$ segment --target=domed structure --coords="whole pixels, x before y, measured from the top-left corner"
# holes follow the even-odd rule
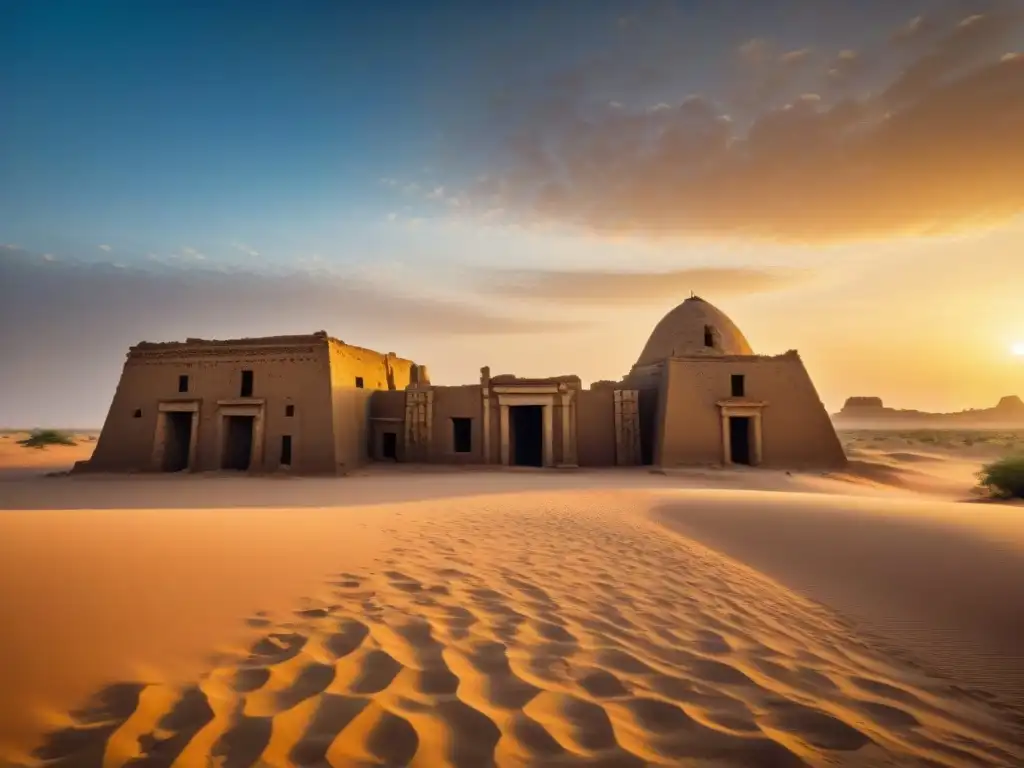
[[[730,318],[714,306],[697,296],[692,296],[672,310],[656,325],[634,367],[652,365],[671,357],[740,355],[752,355],[753,351],[743,334]]]

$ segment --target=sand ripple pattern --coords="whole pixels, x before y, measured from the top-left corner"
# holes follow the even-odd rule
[[[669,536],[602,495],[590,505],[578,496],[569,504],[487,499],[465,509],[410,511],[390,530],[394,543],[373,571],[337,573],[290,617],[252,616],[249,621],[267,634],[251,647],[184,688],[126,682],[109,687],[36,751],[40,764],[152,768],[163,766],[458,766],[765,766],[1018,766],[1024,763],[1012,722],[982,698],[871,649],[830,613],[697,544]]]

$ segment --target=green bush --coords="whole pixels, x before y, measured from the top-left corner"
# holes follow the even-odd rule
[[[50,429],[38,429],[33,431],[29,437],[22,440],[18,441],[20,445],[29,448],[43,449],[51,445],[76,445],[75,441],[69,435],[58,430]]]
[[[993,495],[1002,498],[1024,498],[1024,454],[1008,456],[987,465],[979,472],[980,485]]]

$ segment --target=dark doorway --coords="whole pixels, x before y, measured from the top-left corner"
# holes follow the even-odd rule
[[[452,417],[453,431],[453,444],[454,452],[461,453],[470,453],[472,450],[472,419],[465,417]]]
[[[240,397],[253,397],[253,370],[243,370],[241,373]]]
[[[163,463],[162,469],[166,472],[178,472],[188,468],[192,428],[192,412],[169,412],[165,414],[166,420],[165,425]]]
[[[657,389],[644,389],[638,391],[638,417],[640,433],[641,465],[653,465],[657,425],[658,403],[659,393]]]
[[[397,433],[393,432],[384,432],[382,435],[382,455],[384,459],[397,460]]]
[[[512,451],[512,464],[520,466],[530,466],[539,467],[543,466],[543,406],[511,406],[510,411],[510,439]]]
[[[751,447],[750,443],[751,417],[739,417],[731,416],[729,420],[730,452],[731,463],[747,465],[751,465]]]
[[[280,464],[283,466],[291,466],[292,462],[292,439],[291,435],[283,435],[281,445]]]
[[[227,416],[227,421],[222,465],[223,469],[244,471],[249,469],[251,460],[254,416]]]

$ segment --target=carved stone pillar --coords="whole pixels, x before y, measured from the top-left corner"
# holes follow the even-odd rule
[[[432,404],[433,394],[432,390],[410,389],[406,391],[405,436],[405,444],[406,456],[413,461],[427,461],[431,458],[432,430],[433,423]]]
[[[506,404],[500,404],[500,435],[501,457],[501,464],[506,466],[510,464],[510,442],[509,437],[510,421],[509,406]]]
[[[636,465],[641,463],[641,451],[640,447],[638,394],[637,390],[614,390],[614,409],[616,444],[616,465]]]
[[[553,405],[549,404],[543,406],[543,452],[542,461],[544,467],[553,467]]]
[[[482,367],[481,372],[482,414],[482,442],[483,456],[482,463],[487,464],[491,464],[491,434],[490,381],[490,371],[489,367]]]
[[[562,418],[562,460],[559,466],[569,468],[578,467],[577,449],[576,416],[575,398],[572,396],[574,391],[570,390],[561,394]]]

